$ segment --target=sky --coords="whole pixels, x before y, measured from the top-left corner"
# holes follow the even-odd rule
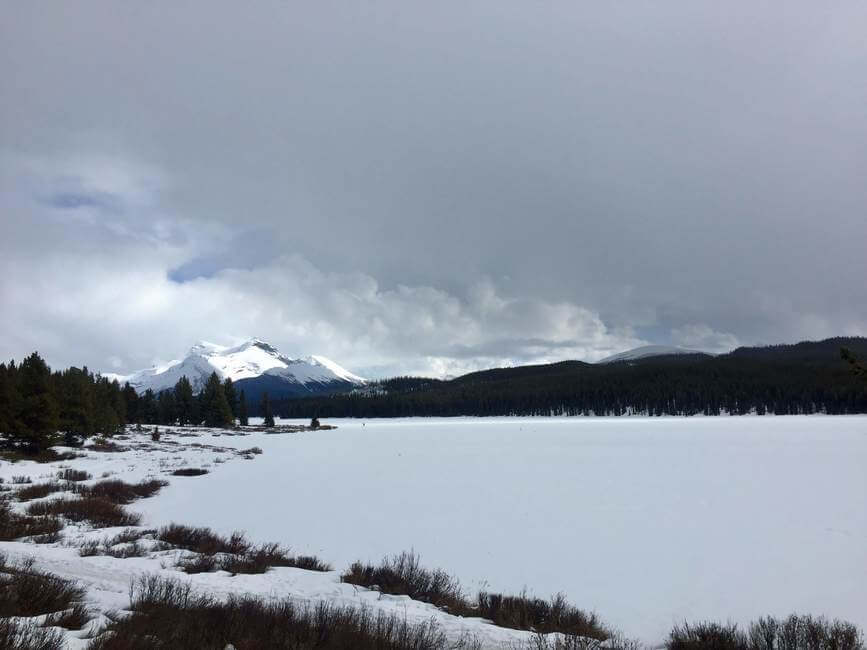
[[[294,357],[320,353],[365,376],[453,375],[480,368],[571,359],[591,361],[643,344],[671,344],[721,353],[738,346],[867,334],[867,8],[864,2],[525,2],[499,1],[443,2],[90,2],[2,4],[0,18],[0,359],[20,358],[37,349],[52,366],[85,365],[97,371],[124,373],[182,356],[199,339],[230,345],[255,335]]]

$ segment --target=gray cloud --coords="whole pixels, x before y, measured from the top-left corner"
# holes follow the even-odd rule
[[[6,98],[0,107],[3,334],[0,354],[19,357],[38,346],[54,362],[131,368],[156,356],[178,354],[197,338],[267,335],[291,353],[322,352],[358,370],[446,373],[487,365],[567,358],[593,359],[640,342],[677,343],[717,351],[736,345],[867,332],[864,243],[867,239],[867,125],[866,46],[867,10],[862,3],[733,6],[689,1],[617,6],[486,2],[419,7],[387,2],[361,5],[270,3],[252,9],[228,3],[120,6],[96,1],[68,9],[28,2],[4,8],[0,29],[0,72]]]

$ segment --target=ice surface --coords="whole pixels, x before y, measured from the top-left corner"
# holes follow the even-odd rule
[[[658,642],[675,622],[704,618],[743,621],[766,614],[785,615],[794,611],[842,617],[867,626],[867,416],[798,417],[481,419],[329,420],[338,430],[255,439],[266,452],[253,463],[230,463],[217,475],[140,503],[153,521],[176,520],[228,530],[242,527],[257,538],[280,540],[344,567],[355,559],[378,560],[385,554],[414,548],[428,566],[441,566],[457,575],[467,587],[514,591],[526,587],[544,597],[563,590],[574,604],[593,610],[628,634]],[[255,505],[267,502],[267,514]]]
[[[46,465],[0,462],[0,475],[9,483],[13,474],[48,479],[63,465],[130,481],[163,476],[172,483],[155,497],[135,502],[128,508],[145,514],[144,527],[172,522],[211,526],[225,533],[242,528],[256,542],[277,541],[300,553],[314,553],[340,571],[355,559],[378,561],[384,555],[414,548],[428,567],[442,567],[461,579],[468,591],[483,588],[513,592],[525,587],[543,598],[562,590],[575,605],[592,610],[631,637],[658,644],[675,622],[700,619],[744,621],[763,615],[803,612],[846,618],[867,630],[867,416],[798,416],[790,417],[329,420],[336,430],[277,435],[258,433],[236,438],[207,431],[199,438],[173,437],[158,450],[134,449]],[[486,647],[499,647],[522,634],[443,614],[422,603],[386,597],[338,583],[338,576],[278,567],[261,576],[182,575],[173,567],[176,551],[150,558],[79,557],[70,547],[0,542],[0,550],[16,557],[35,556],[37,566],[79,579],[88,586],[88,600],[101,611],[125,607],[130,576],[145,571],[179,576],[220,595],[238,590],[310,601],[324,599],[383,608],[420,621],[433,616],[454,639],[468,631],[480,635]],[[184,465],[209,467],[211,474],[189,479],[170,476],[171,470]],[[69,527],[65,535],[105,537],[112,532]],[[232,450],[260,446],[264,453],[246,461]]]

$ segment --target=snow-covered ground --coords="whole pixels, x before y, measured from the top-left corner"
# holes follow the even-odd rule
[[[171,466],[211,464],[211,474],[195,478],[165,477],[172,483],[158,495],[128,507],[145,515],[145,526],[175,522],[211,526],[220,531],[245,530],[254,541],[280,541],[299,553],[313,553],[342,571],[354,559],[378,561],[384,555],[414,548],[426,566],[446,568],[470,590],[518,591],[525,587],[543,597],[562,590],[573,604],[592,610],[631,637],[659,643],[674,622],[701,619],[744,621],[766,614],[785,615],[794,611],[841,617],[867,628],[867,417],[797,417],[328,420],[336,430],[291,434],[175,439],[230,448],[262,447],[264,453],[249,461],[229,451],[199,448],[105,454],[66,463],[95,474],[110,471],[127,480],[160,474]],[[261,576],[195,575],[188,578],[218,592],[234,589],[311,599],[334,598],[389,608],[417,619],[435,616],[455,636],[467,630],[481,635],[493,648],[521,635],[472,620],[449,617],[424,604],[386,598],[337,582],[337,572],[322,574],[279,567]],[[0,543],[0,550],[36,555],[46,567],[91,583],[97,601],[124,606],[130,574],[146,569],[173,572],[169,559],[78,558],[70,548]],[[48,466],[1,463],[0,475],[49,473]]]

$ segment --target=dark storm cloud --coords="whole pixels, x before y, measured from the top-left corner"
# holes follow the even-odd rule
[[[184,5],[88,3],[60,7],[27,2],[2,9],[0,44],[4,102],[0,106],[5,221],[15,219],[1,248],[7,264],[20,270],[36,255],[46,262],[74,253],[100,269],[150,274],[177,287],[148,280],[150,300],[125,307],[141,317],[183,319],[184,327],[135,343],[150,354],[177,354],[194,338],[272,333],[282,347],[314,346],[350,365],[449,371],[483,364],[600,356],[637,342],[671,342],[718,351],[740,344],[867,332],[864,242],[867,238],[867,84],[867,8],[861,3],[632,3],[599,5],[567,3],[265,3],[254,8],[214,2]],[[191,311],[164,312],[182,289],[189,300],[234,301],[258,273],[276,283],[247,316],[217,323]],[[79,277],[80,301],[103,305],[104,277]],[[45,268],[41,265],[38,299],[51,303],[64,283]],[[126,346],[115,332],[87,350],[96,363]],[[57,315],[65,338],[87,329],[71,310]],[[17,334],[4,353],[20,355],[41,342]],[[81,220],[79,233],[51,214],[58,211]],[[98,230],[113,250],[84,241]],[[29,314],[2,327],[27,329]],[[81,188],[56,180],[84,177]],[[18,300],[5,285],[4,303]]]

